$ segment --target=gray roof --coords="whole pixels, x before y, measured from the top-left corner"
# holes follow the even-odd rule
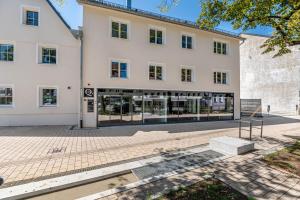
[[[214,30],[208,29],[200,29],[198,24],[194,22],[177,18],[167,16],[158,14],[156,13],[143,10],[134,8],[128,8],[127,6],[102,0],[77,0],[78,3],[83,4],[100,7],[113,10],[122,12],[139,16],[157,20],[166,22],[183,26],[196,29],[214,33],[234,38],[242,40],[244,39],[238,35],[240,34],[218,29],[212,29]]]

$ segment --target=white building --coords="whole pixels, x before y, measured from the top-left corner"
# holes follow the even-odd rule
[[[240,112],[240,86],[239,51],[240,37],[217,31],[207,31],[201,30],[194,24],[182,20],[160,16],[156,14],[132,8],[102,1],[78,0],[83,6],[83,45],[84,87],[94,89],[94,95],[86,96],[84,103],[84,126],[90,127],[125,124],[137,124],[194,121],[217,120],[239,118]]]
[[[294,115],[299,113],[300,77],[300,55],[299,46],[292,47],[292,53],[279,57],[273,58],[273,53],[266,54],[262,54],[263,50],[259,47],[268,39],[268,37],[257,35],[242,34],[241,37],[246,39],[241,45],[240,49],[241,55],[241,99],[261,99],[262,105],[262,112],[267,113],[269,105],[271,115],[272,114],[281,115],[290,114]]]
[[[80,81],[80,42],[75,34],[56,11],[49,1],[45,0],[0,0],[0,22],[1,26],[0,35],[0,126],[47,125],[71,125],[78,124],[80,91],[79,87]]]
[[[84,11],[83,22],[83,46],[78,38],[80,31],[72,31],[48,0],[1,0],[0,5],[0,22],[4,28],[0,32],[0,126],[19,125],[82,125],[86,127],[92,127],[129,124],[138,124],[237,119],[240,117],[240,90],[239,47],[241,37],[218,31],[201,30],[193,23],[163,16],[129,7],[108,3],[104,1],[77,0],[83,7]],[[84,96],[80,97],[81,88]]]

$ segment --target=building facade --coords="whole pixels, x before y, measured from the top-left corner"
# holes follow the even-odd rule
[[[242,34],[241,36],[246,39],[241,45],[240,49],[241,63],[241,99],[261,99],[262,108],[262,112],[265,113],[269,112],[276,115],[292,115],[299,114],[300,86],[300,55],[299,46],[293,47],[291,53],[280,57],[274,58],[272,53],[268,54],[262,54],[263,50],[260,47],[268,38],[264,36],[256,35]]]
[[[0,32],[0,126],[53,125],[77,125],[81,127],[94,127],[135,124],[170,123],[198,121],[239,119],[240,115],[240,89],[239,48],[241,37],[227,33],[216,31],[201,30],[193,23],[163,16],[132,8],[129,2],[127,7],[103,1],[77,0],[83,7],[84,13],[82,30],[76,32],[70,28],[49,0],[1,0],[0,5],[0,22],[4,28]]]
[[[239,51],[240,37],[235,36],[215,31],[204,31],[187,22],[161,16],[151,13],[102,1],[77,0],[83,7],[83,83],[85,90],[85,96],[83,104],[83,123],[85,127],[91,127],[130,124],[140,124],[215,120],[238,119],[240,114],[240,88]]]
[[[71,125],[78,124],[79,118],[80,80],[80,40],[77,39],[75,34],[56,11],[50,1],[44,0],[0,0],[0,22],[1,26],[0,35],[0,126],[52,125]]]

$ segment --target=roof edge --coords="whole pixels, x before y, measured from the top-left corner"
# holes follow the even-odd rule
[[[55,7],[51,1],[50,0],[46,0],[46,1],[48,4],[59,18],[70,32],[74,37],[76,39],[78,39],[80,37],[81,33],[80,32],[82,31],[78,30],[72,29],[70,26],[65,20],[60,13]]]
[[[134,8],[128,8],[125,6],[103,0],[77,0],[78,3],[83,5],[87,5],[99,7],[103,8],[117,11],[138,16],[152,19],[165,22],[183,26],[212,33],[218,34],[240,40],[244,40],[244,38],[240,37],[240,34],[236,34],[228,31],[215,29],[209,30],[211,29],[202,29],[194,22],[189,21],[163,15],[158,14],[153,12],[143,10]]]

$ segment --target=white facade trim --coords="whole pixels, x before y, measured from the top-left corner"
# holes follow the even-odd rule
[[[25,26],[35,28],[39,27],[41,23],[41,14],[40,7],[29,5],[21,5],[20,8],[20,23]],[[39,13],[38,26],[34,26],[28,25],[26,23],[26,14],[25,12],[28,11],[34,11]]]

